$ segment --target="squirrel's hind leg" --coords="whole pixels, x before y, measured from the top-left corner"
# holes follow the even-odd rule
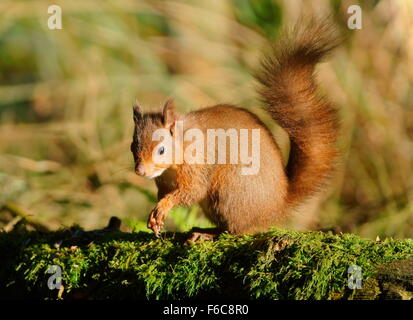
[[[205,240],[212,240],[221,234],[222,230],[218,228],[199,228],[195,227],[191,229],[189,238],[188,238],[186,242],[189,243],[197,242]]]

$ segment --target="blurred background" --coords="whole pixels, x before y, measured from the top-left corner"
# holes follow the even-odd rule
[[[288,156],[288,141],[284,132],[261,112],[252,75],[258,65],[261,51],[268,48],[268,41],[276,41],[281,25],[293,25],[302,14],[331,15],[346,40],[328,62],[318,66],[318,78],[321,89],[339,108],[342,121],[342,136],[340,143],[343,155],[339,170],[327,193],[307,204],[293,218],[288,227],[299,229],[337,228],[371,238],[389,236],[400,238],[413,236],[413,2],[408,0],[355,1],[325,0],[207,0],[125,0],[41,1],[1,0],[0,5],[1,18],[0,25],[0,228],[11,231],[25,220],[31,228],[52,230],[77,224],[88,230],[104,227],[111,216],[120,217],[125,231],[144,230],[149,212],[155,206],[155,183],[134,175],[132,155],[129,150],[133,127],[131,104],[137,97],[147,112],[160,109],[167,97],[173,96],[181,113],[221,102],[237,104],[257,113],[270,127]],[[169,230],[188,230],[191,226],[208,226],[198,207],[187,209],[177,208],[166,223]],[[347,29],[348,6],[358,3],[362,9],[362,30]],[[62,30],[48,30],[48,7],[54,4],[62,6]]]

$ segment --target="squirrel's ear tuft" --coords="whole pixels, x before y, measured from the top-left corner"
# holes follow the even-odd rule
[[[135,102],[133,104],[133,118],[135,123],[139,122],[142,118],[142,109],[138,101],[136,99]]]
[[[164,124],[166,128],[170,129],[172,128],[174,124],[176,119],[176,115],[174,101],[172,98],[169,98],[165,103],[163,109],[163,124]]]

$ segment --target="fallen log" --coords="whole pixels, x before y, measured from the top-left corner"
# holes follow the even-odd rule
[[[413,239],[402,240],[386,239],[380,241],[372,241],[350,234],[335,235],[330,232],[300,232],[275,229],[270,232],[244,236],[222,235],[216,240],[190,244],[185,243],[188,233],[165,233],[160,240],[147,232],[127,233],[119,231],[119,223],[113,219],[108,227],[100,230],[85,231],[78,227],[53,232],[23,231],[0,232],[0,299],[22,298],[32,299],[255,299],[413,299]]]

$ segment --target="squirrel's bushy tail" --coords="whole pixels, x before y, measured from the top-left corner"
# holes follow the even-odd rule
[[[286,171],[289,181],[287,200],[290,207],[295,206],[305,199],[314,194],[325,185],[334,168],[337,151],[335,144],[338,134],[338,123],[335,110],[326,99],[317,93],[317,85],[314,78],[314,68],[339,42],[332,24],[326,20],[314,20],[298,25],[290,32],[285,33],[273,48],[270,54],[264,57],[261,70],[256,77],[261,85],[259,92],[263,100],[266,109],[277,123],[283,127],[289,135],[291,143],[289,159]]]

